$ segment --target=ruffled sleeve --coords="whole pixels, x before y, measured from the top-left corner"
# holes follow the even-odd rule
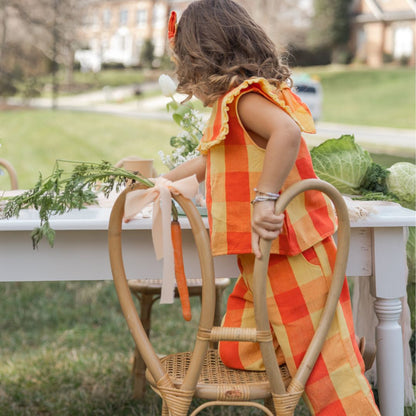
[[[208,153],[209,149],[223,141],[226,137],[229,131],[229,117],[228,113],[231,105],[239,96],[249,92],[255,92],[259,93],[280,107],[293,118],[303,132],[310,133],[315,133],[314,121],[308,107],[300,99],[297,95],[293,93],[289,87],[284,83],[277,87],[273,86],[265,78],[250,78],[218,99],[213,106],[211,115],[198,148],[202,154]]]

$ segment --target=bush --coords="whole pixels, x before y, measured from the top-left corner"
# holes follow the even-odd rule
[[[345,65],[351,63],[352,59],[352,55],[350,51],[346,48],[341,47],[339,48],[335,48],[332,53],[332,63],[337,64]]]
[[[399,60],[399,64],[402,66],[409,66],[410,62],[410,57],[408,56],[403,56],[405,55],[401,56]]]
[[[153,43],[150,39],[146,39],[144,43],[143,47],[141,51],[140,60],[141,64],[145,67],[151,68],[153,66],[153,62],[155,58],[154,55],[154,45]]]
[[[22,93],[23,97],[28,98],[40,97],[43,87],[42,83],[36,78],[35,77],[31,77],[31,78],[26,79],[23,85]]]
[[[17,79],[10,74],[4,73],[2,73],[0,77],[0,96],[5,97],[9,97],[15,95],[18,91],[18,89],[16,85]]]
[[[388,53],[384,52],[383,55],[383,63],[392,63],[394,60],[393,55],[390,53]]]
[[[113,62],[107,62],[102,64],[102,69],[115,69],[113,70],[125,69],[125,65],[123,63]]]
[[[299,46],[295,45],[289,45],[288,48],[289,53],[288,58],[290,66],[308,66],[327,65],[331,63],[331,52],[329,48],[303,48]]]
[[[175,68],[175,66],[171,59],[171,56],[167,54],[164,54],[159,60],[159,69],[161,69],[169,71],[173,71]]]

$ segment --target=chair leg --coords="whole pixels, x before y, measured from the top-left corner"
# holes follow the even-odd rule
[[[134,359],[132,368],[133,380],[133,398],[138,399],[143,399],[146,389],[146,380],[145,376],[146,366],[137,348],[135,348],[134,355]],[[140,304],[140,316],[143,327],[147,335],[149,336],[151,325],[151,312],[154,301],[159,297],[159,295],[145,294],[139,294],[133,292],[138,299]],[[220,326],[222,317],[221,308],[222,297],[225,288],[217,287],[216,290],[216,302],[214,320],[214,326]],[[217,343],[213,343],[210,348],[216,348]]]
[[[221,307],[222,299],[225,288],[221,287],[217,287],[216,290],[216,300],[214,318],[214,326],[220,326],[222,318]]]
[[[216,290],[215,308],[214,315],[214,321],[213,325],[216,326],[220,326],[221,324],[222,316],[222,312],[221,308],[222,304],[222,298],[225,288],[219,287],[217,285]],[[218,342],[210,342],[209,347],[211,349],[217,349],[218,347]],[[200,295],[200,299],[202,302],[202,298]]]
[[[132,371],[133,375],[133,398],[138,399],[143,398],[146,390],[146,381],[145,374],[146,366],[137,348],[135,348],[134,355],[134,359]],[[154,295],[140,295],[140,315],[144,330],[149,337],[151,322],[151,310],[153,305],[154,299]]]
[[[367,342],[365,338],[366,337],[362,337],[357,340],[359,347],[359,349],[361,354],[365,365],[365,371],[368,371],[373,366],[376,356],[376,345],[368,343]]]
[[[146,366],[137,348],[135,348],[134,353],[134,358],[132,370],[133,378],[133,399],[142,399],[145,393],[146,387],[146,383],[145,374]]]
[[[274,406],[272,397],[269,397],[264,400],[264,406],[272,412],[274,416],[276,414]]]
[[[165,401],[163,399],[162,404],[162,411],[161,416],[169,416],[169,410],[167,405]]]

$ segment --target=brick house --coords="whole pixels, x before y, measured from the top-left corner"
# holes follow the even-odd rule
[[[352,37],[351,41],[354,55],[356,60],[367,64],[373,67],[378,67],[389,61],[398,61],[411,65],[415,65],[416,25],[416,4],[415,0],[355,0],[353,6]]]
[[[76,52],[75,58],[87,69],[100,69],[102,62],[122,63],[127,66],[140,64],[140,56],[146,38],[152,40],[155,56],[162,56],[167,48],[167,21],[170,10],[175,10],[180,17],[182,12],[193,0],[85,0],[87,4],[85,11],[85,17],[79,36],[82,48]],[[237,0],[260,22],[272,39],[282,46],[299,36],[299,32],[305,31],[308,26],[312,8],[312,0],[297,0],[290,3],[271,1],[263,1],[260,8],[258,0]]]
[[[135,65],[140,63],[140,57],[143,46],[146,40],[151,40],[154,46],[154,54],[158,57],[162,56],[166,50],[167,44],[167,21],[171,9],[175,9],[179,13],[193,0],[89,0],[86,7],[84,21],[78,37],[84,50],[77,51],[76,57],[86,69],[92,69],[99,70],[102,63],[110,62],[123,64],[127,66]]]

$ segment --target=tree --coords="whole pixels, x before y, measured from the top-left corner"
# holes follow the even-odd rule
[[[350,37],[350,24],[351,14],[350,12],[352,0],[314,0],[314,15],[312,18],[312,27],[308,39],[309,46],[313,48],[330,48],[333,62],[344,63],[348,62],[348,44]]]
[[[87,0],[0,0],[0,74],[4,79],[17,71],[27,80],[33,90],[33,78],[51,71],[53,75],[53,89],[57,94],[57,79],[56,74],[58,67],[62,65],[65,69],[67,83],[71,83],[74,58],[74,51],[77,47],[77,34],[83,18],[83,6]]]
[[[285,48],[289,44],[295,44],[301,42],[304,38],[305,33],[308,29],[310,24],[310,7],[309,2],[302,0],[260,0],[256,1],[250,0],[240,0],[239,3],[241,3],[255,20],[266,32],[275,44],[279,47]]]
[[[32,42],[32,46],[40,50],[46,57],[60,65],[64,65],[66,72],[66,80],[69,84],[72,80],[72,68],[74,60],[74,51],[77,47],[77,41],[78,31],[83,19],[84,6],[87,0],[14,0],[23,24],[31,36],[29,38]]]
[[[46,68],[46,64],[40,53],[29,45],[22,29],[17,6],[17,0],[0,0],[0,96],[8,96],[13,95],[18,92],[18,87],[25,85],[24,81],[27,77],[31,78],[35,76],[38,69],[42,67]]]

